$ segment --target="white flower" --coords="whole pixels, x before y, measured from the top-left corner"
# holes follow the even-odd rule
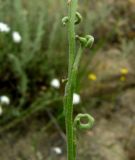
[[[75,93],[73,95],[73,104],[75,105],[80,103],[81,99],[79,94]]]
[[[0,32],[4,32],[8,33],[10,30],[9,26],[6,24],[2,22],[0,22]]]
[[[19,32],[14,31],[12,34],[13,41],[16,43],[20,43],[22,40],[22,38]]]
[[[54,78],[51,82],[51,86],[57,89],[61,88],[60,87],[60,81],[59,80],[55,78],[55,80]]]
[[[1,106],[0,107],[0,117],[3,113],[3,110]]]
[[[59,155],[62,154],[62,149],[59,147],[54,147],[53,150],[55,153]]]
[[[9,105],[10,104],[10,100],[9,97],[8,97],[4,95],[2,96],[0,96],[0,104],[3,105]]]

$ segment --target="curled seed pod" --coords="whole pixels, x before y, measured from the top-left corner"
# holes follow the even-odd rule
[[[85,37],[81,37],[77,35],[76,38],[77,39],[79,40],[82,46],[83,47],[87,48],[90,47],[91,48],[94,42],[94,37],[90,35],[86,35]]]
[[[86,35],[85,37],[87,40],[86,46],[84,47],[90,47],[91,48],[94,42],[94,37],[90,35]]]
[[[78,12],[76,12],[76,16],[75,23],[76,25],[80,23],[82,21],[82,17],[80,13]],[[67,16],[66,16],[62,18],[62,24],[65,26],[69,21],[69,17]]]
[[[75,129],[85,130],[88,129],[92,128],[92,127],[94,123],[94,118],[88,114],[79,114],[75,117],[74,121],[74,125]],[[81,122],[82,119],[86,119],[87,123],[85,123]]]
[[[80,13],[78,12],[76,12],[76,15],[75,24],[78,24],[82,21],[82,17]]]
[[[79,40],[82,46],[85,46],[87,42],[87,39],[85,37],[81,37],[77,35],[76,34],[76,39]]]
[[[62,23],[64,26],[68,23],[69,19],[68,16],[66,16],[62,18]]]

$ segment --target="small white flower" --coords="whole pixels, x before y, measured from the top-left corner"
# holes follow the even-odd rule
[[[2,22],[0,22],[0,32],[4,32],[8,33],[10,30],[9,26],[6,24]]]
[[[1,106],[0,107],[0,117],[3,113],[3,110]]]
[[[19,32],[14,31],[12,34],[13,41],[16,43],[20,43],[22,40],[22,38]]]
[[[10,100],[9,97],[8,97],[4,95],[2,96],[0,96],[0,104],[3,105],[9,105],[10,104]]]
[[[62,154],[62,149],[59,147],[55,147],[54,146],[53,151],[58,155]]]
[[[81,99],[79,94],[75,93],[73,95],[73,104],[75,105],[80,103]]]
[[[55,80],[54,78],[51,82],[51,86],[57,89],[61,88],[60,87],[60,81],[59,80],[55,78]]]

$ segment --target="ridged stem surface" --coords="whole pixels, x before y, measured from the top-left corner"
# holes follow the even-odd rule
[[[74,143],[73,120],[73,101],[72,103],[74,89],[73,82],[72,74],[72,70],[74,62],[75,56],[75,23],[74,25],[75,20],[77,4],[77,0],[71,0],[71,1],[68,5],[68,19],[69,17],[68,26],[68,34],[69,52],[68,69],[68,81],[66,85],[65,91],[64,104],[65,117],[66,125],[67,145],[67,160],[75,160],[74,157]]]

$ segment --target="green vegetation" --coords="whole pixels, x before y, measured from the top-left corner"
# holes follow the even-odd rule
[[[135,42],[135,29],[134,25],[135,19],[135,5],[134,0],[121,1],[91,0],[78,1],[79,5],[77,7],[77,0],[67,2],[62,0],[57,1],[51,0],[0,0],[0,134],[5,136],[9,134],[13,137],[16,134],[22,135],[22,130],[27,134],[28,129],[34,136],[35,153],[38,150],[36,144],[41,136],[49,133],[52,143],[50,144],[60,144],[62,151],[62,155],[58,159],[65,157],[67,143],[68,159],[83,159],[81,155],[85,154],[84,159],[99,159],[96,152],[101,148],[95,145],[100,144],[99,139],[105,146],[109,145],[104,143],[108,141],[104,136],[108,135],[108,126],[114,126],[111,129],[116,133],[118,125],[128,119],[128,115],[132,115],[134,110],[130,102],[132,96],[134,92],[128,94],[127,92],[134,89],[135,83],[134,72],[135,62],[134,58]],[[92,117],[88,114],[91,113],[96,120],[96,125],[90,130],[83,132],[80,130],[92,127],[89,123]],[[95,150],[85,149],[81,142],[83,134],[86,143]],[[118,142],[118,136],[115,142],[127,151],[130,143],[125,146]],[[121,137],[127,135],[120,129]],[[55,143],[57,138],[57,134],[60,135],[59,142]],[[43,159],[49,156],[43,151]],[[94,43],[92,47],[93,37],[85,34],[90,34],[94,36]],[[64,112],[63,109],[63,96],[65,92],[64,105]],[[115,125],[113,120],[115,120],[115,113],[117,121]],[[24,155],[25,159],[33,159]],[[56,133],[56,139],[51,135]],[[129,123],[133,121],[129,116]],[[96,156],[93,158],[91,152]],[[17,157],[15,155],[15,159],[22,159]],[[66,126],[64,124],[66,116]],[[67,142],[66,140],[65,132],[67,135]],[[120,125],[118,128],[123,129]],[[103,127],[99,125],[107,125]],[[21,138],[25,140],[25,136]],[[127,127],[131,125],[126,124]],[[105,134],[100,133],[105,132]]]
[[[88,35],[84,37],[80,37],[75,35],[75,25],[80,23],[82,19],[80,13],[76,12],[78,0],[73,0],[75,1],[70,1],[68,4],[68,16],[63,18],[62,21],[64,25],[67,23],[68,27],[69,50],[69,59],[68,74],[67,83],[65,88],[64,107],[64,111],[66,124],[67,144],[67,159],[70,160],[75,160],[76,158],[76,137],[75,139],[76,130],[79,128],[84,129],[88,129],[92,127],[94,120],[90,115],[86,114],[79,114],[75,119],[74,126],[73,123],[73,93],[76,92],[76,83],[78,71],[78,69],[81,58],[82,53],[84,48],[87,47],[91,47],[94,41],[94,39],[92,36]],[[75,41],[77,38],[80,42],[80,47],[76,55],[76,45]],[[85,118],[88,119],[88,124],[85,124],[81,123],[81,118]]]

